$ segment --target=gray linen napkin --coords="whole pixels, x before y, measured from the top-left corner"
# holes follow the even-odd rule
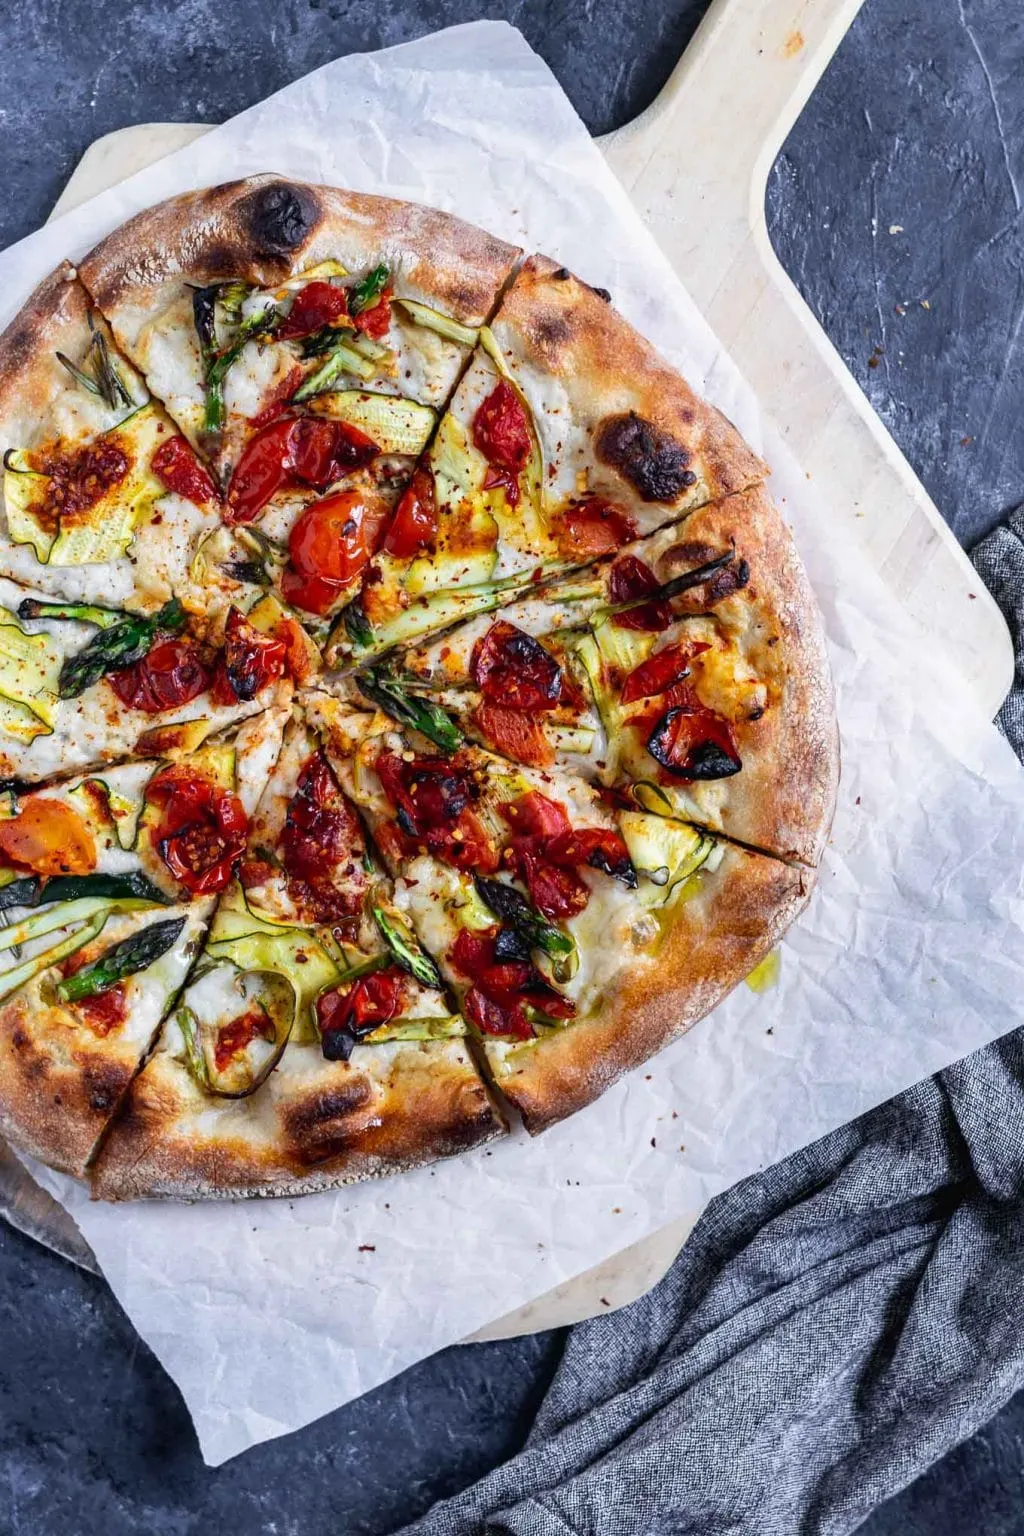
[[[1024,1031],[1017,1031],[713,1200],[662,1284],[627,1309],[580,1324],[569,1334],[565,1354],[523,1451],[462,1494],[436,1506],[404,1536],[569,1536],[841,1536],[991,1417],[1024,1382]],[[1024,508],[977,547],[974,562],[1005,612],[1015,638],[1017,677],[999,722],[1020,756],[1024,754]]]

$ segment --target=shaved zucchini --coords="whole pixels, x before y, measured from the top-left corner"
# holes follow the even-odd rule
[[[21,450],[11,449],[4,456],[3,498],[9,537],[14,543],[31,545],[39,562],[46,562],[56,536],[56,527],[48,528],[37,512],[45,499],[49,483],[48,477],[33,470],[27,454]]]
[[[249,1096],[263,1083],[277,1064],[293,1032],[295,1016],[295,997],[287,980],[273,973],[256,976],[248,973],[238,978],[234,989],[233,1010],[226,1019],[221,1013],[214,1019],[205,1018],[203,1006],[203,978],[194,983],[175,1016],[185,1047],[185,1062],[200,1087],[218,1097],[237,1099]],[[260,1032],[222,1063],[218,1062],[218,1047],[222,1033],[236,1020],[255,1011],[263,1015],[270,1038]]]
[[[77,795],[91,788],[101,795],[114,830],[118,845],[123,851],[133,851],[137,846],[141,818],[146,805],[145,792],[149,782],[162,765],[149,762],[139,762],[108,770],[105,776],[87,779],[71,793]]]
[[[443,521],[432,553],[416,558],[405,572],[402,584],[407,592],[414,597],[446,589],[480,585],[492,579],[498,560],[498,523],[484,504],[484,498],[475,494],[463,502],[460,512],[451,512]]]
[[[615,624],[613,620],[607,619],[593,625],[593,634],[602,657],[607,665],[625,677],[649,657],[656,643],[657,635],[648,632],[633,630]]]
[[[352,653],[360,660],[379,654],[397,645],[444,628],[470,616],[492,611],[508,602],[512,593],[521,593],[535,586],[529,576],[516,575],[497,582],[432,593],[411,603],[409,607],[385,623],[371,629],[369,643],[352,645]]]
[[[718,848],[717,840],[689,825],[644,812],[624,811],[619,814],[619,827],[633,863],[639,874],[654,887],[653,891],[641,889],[643,898],[658,905],[667,905],[679,894],[682,886],[713,858]]]
[[[429,466],[434,478],[437,505],[441,507],[457,505],[465,495],[479,489],[486,474],[487,461],[471,443],[466,429],[456,417],[450,413],[443,416],[428,456]]]
[[[398,1042],[429,1041],[465,1037],[469,1030],[460,1015],[437,1017],[417,1017],[396,1020],[358,1038],[358,1045],[371,1045]]]
[[[47,633],[29,634],[10,610],[0,607],[0,729],[24,743],[38,735],[51,733],[59,704],[59,682],[62,654],[55,641]]]
[[[316,414],[348,423],[365,433],[375,442],[382,453],[418,457],[426,446],[436,420],[436,413],[430,407],[396,396],[356,390],[330,391],[317,397],[312,408]]]
[[[67,958],[97,937],[104,927],[109,913],[105,911],[99,913],[89,922],[47,950],[33,956],[0,975],[0,1000],[17,991],[45,971]]]
[[[545,736],[555,751],[572,755],[587,756],[593,748],[596,735],[595,729],[590,727],[577,727],[548,723],[544,723],[543,730]]]
[[[300,290],[310,282],[317,280],[323,281],[335,277],[342,278],[349,275],[348,270],[336,259],[328,258],[304,270],[294,278],[283,284],[278,292],[295,291]]]
[[[405,298],[394,298],[393,304],[399,306],[415,323],[433,331],[448,340],[466,347],[474,347],[479,340],[480,332],[418,301]]]

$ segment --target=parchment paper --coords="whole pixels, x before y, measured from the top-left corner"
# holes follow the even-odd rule
[[[12,313],[40,275],[139,209],[174,192],[266,169],[435,203],[553,257],[612,291],[619,308],[724,409],[776,467],[773,489],[788,511],[826,616],[839,695],[845,769],[835,831],[812,907],[785,942],[779,986],[759,996],[742,985],[713,1016],[582,1114],[532,1142],[525,1135],[430,1170],[301,1201],[101,1207],[70,1180],[33,1170],[74,1214],[123,1306],[184,1393],[210,1464],[307,1422],[593,1264],[734,1182],[1015,1025],[1024,988],[1024,781],[1009,747],[978,713],[957,676],[936,674],[921,642],[866,564],[853,529],[838,525],[796,466],[641,225],[554,79],[517,33],[501,23],[476,23],[385,52],[333,63],[0,255],[0,295]]]

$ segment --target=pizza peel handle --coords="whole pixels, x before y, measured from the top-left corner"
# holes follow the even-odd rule
[[[873,564],[899,603],[923,628],[927,642],[965,676],[990,717],[998,711],[1013,679],[1013,650],[1004,619],[940,514],[777,259],[768,236],[764,205],[768,174],[791,128],[861,6],[862,0],[714,0],[691,43],[657,100],[634,122],[598,141],[617,175],[699,307],[777,424],[832,517],[857,522]]]

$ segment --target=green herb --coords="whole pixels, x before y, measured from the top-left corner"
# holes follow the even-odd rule
[[[365,277],[348,289],[349,314],[355,316],[371,305],[379,296],[387,284],[390,274],[388,266],[381,263]]]
[[[90,362],[90,353],[94,354],[91,360],[92,372],[88,373],[74,364],[65,354],[58,350],[55,354],[58,360],[78,384],[102,400],[113,410],[122,405],[133,406],[135,402],[112,357],[105,336],[93,327],[91,314],[89,320],[92,336],[83,361]]]
[[[193,291],[193,316],[203,361],[206,391],[204,425],[206,432],[215,433],[222,431],[224,418],[223,380],[249,340],[270,338],[283,320],[283,311],[271,304],[241,319],[241,306],[250,290],[246,284],[234,282],[210,285]],[[237,323],[232,341],[222,351],[219,347],[216,326],[216,307],[219,300],[228,319]]]
[[[328,390],[342,374],[353,375],[365,379],[371,378],[376,371],[373,362],[362,356],[343,340],[334,345],[319,368],[306,378],[291,398],[293,402],[298,403]]]
[[[418,731],[445,752],[452,754],[464,744],[464,733],[443,708],[427,700],[418,698],[407,693],[388,665],[381,665],[357,677],[356,681],[362,693],[397,721]]]
[[[158,632],[179,632],[185,624],[185,612],[177,598],[173,598],[151,617],[124,615],[120,622],[103,629],[79,652],[65,660],[58,678],[58,693],[61,698],[77,697],[108,673],[125,667],[143,658],[149,651]]]
[[[372,905],[371,911],[378,928],[395,962],[425,986],[440,989],[442,985],[441,976],[434,961],[423,951],[408,925],[395,914],[386,912],[380,906]]]
[[[154,923],[118,943],[99,960],[63,980],[56,988],[57,997],[66,1002],[74,1002],[106,992],[127,977],[149,967],[175,944],[185,926],[186,918],[180,918]]]
[[[495,879],[478,876],[473,879],[477,892],[483,901],[500,919],[521,934],[532,949],[539,949],[555,962],[556,973],[574,960],[577,952],[575,942],[571,936],[547,921],[534,905],[513,886]]]

